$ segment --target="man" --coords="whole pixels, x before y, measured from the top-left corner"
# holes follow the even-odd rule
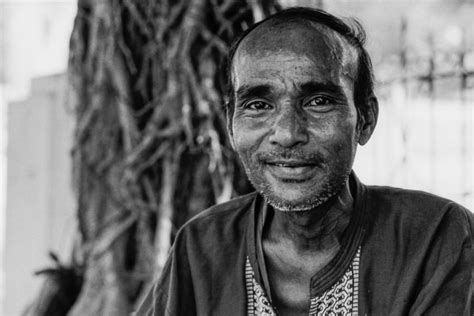
[[[234,44],[229,57],[230,100],[227,110],[228,129],[232,144],[257,192],[214,207],[195,217],[180,230],[161,278],[143,304],[137,315],[471,315],[471,306],[473,261],[472,234],[474,220],[470,212],[455,203],[427,193],[384,187],[372,187],[361,184],[351,170],[357,146],[368,141],[377,123],[378,105],[374,94],[371,61],[364,47],[364,35],[361,26],[355,22],[353,27],[322,11],[303,8],[294,8],[278,13],[252,27]]]

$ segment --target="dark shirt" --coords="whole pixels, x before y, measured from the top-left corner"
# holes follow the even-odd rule
[[[473,237],[474,217],[472,213],[454,202],[423,192],[384,187],[364,186],[352,173],[349,184],[355,200],[350,223],[343,235],[339,252],[328,264],[308,281],[311,300],[308,304],[308,314],[323,315],[329,311],[345,314],[360,315],[471,315],[471,302],[473,282]],[[262,252],[260,235],[266,213],[275,211],[265,203],[260,195],[253,193],[213,207],[195,217],[180,229],[161,277],[140,307],[137,315],[258,315],[262,309],[270,314],[276,312],[271,305],[271,294],[268,284]]]

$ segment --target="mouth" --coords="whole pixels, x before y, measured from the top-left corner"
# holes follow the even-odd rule
[[[266,163],[266,164],[274,166],[292,168],[296,168],[308,166],[315,166],[316,164],[311,162],[300,160],[272,160],[264,162]]]
[[[278,179],[284,181],[298,182],[302,182],[307,180],[312,177],[315,170],[320,166],[316,163],[304,160],[272,160],[268,161],[265,161],[265,164],[272,175]]]

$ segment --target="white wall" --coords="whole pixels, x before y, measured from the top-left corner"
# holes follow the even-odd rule
[[[25,101],[8,104],[8,136],[7,159],[8,163],[6,224],[5,247],[5,315],[18,315],[38,293],[38,288],[42,281],[42,277],[33,277],[33,272],[53,265],[47,254],[47,250],[54,250],[63,260],[68,261],[76,223],[74,218],[76,209],[71,187],[71,172],[70,150],[72,142],[72,133],[74,124],[72,115],[67,110],[67,101],[65,97],[65,75],[56,75],[36,79],[33,83],[33,94]]]
[[[30,82],[33,77],[66,71],[69,40],[77,5],[75,0],[0,0],[0,41],[1,57],[0,78],[5,81],[0,83],[0,256],[0,315],[15,316],[33,294],[40,279],[32,277],[32,272],[46,264],[46,252],[49,247],[62,252],[68,247],[65,232],[71,228],[60,227],[63,219],[60,215],[57,222],[43,228],[41,224],[49,224],[44,221],[44,211],[55,212],[63,208],[70,208],[71,193],[66,191],[71,187],[65,177],[69,177],[68,154],[64,148],[70,148],[71,143],[65,144],[71,122],[69,117],[65,118],[64,108],[61,101],[56,99],[58,91],[41,96],[35,101],[13,102],[28,98],[30,91]],[[8,150],[12,150],[8,168],[9,178],[7,183],[7,164],[6,160],[7,144],[7,124],[15,134],[9,137]],[[9,198],[8,223],[5,225],[6,209],[6,186],[10,187],[7,194],[14,194],[14,198]],[[61,187],[51,190],[46,183],[60,183]],[[10,102],[9,112],[13,121],[7,121],[7,106]],[[51,139],[46,139],[48,132],[56,135]],[[58,168],[40,169],[49,165]],[[21,232],[27,233],[23,238],[18,237]],[[51,150],[48,155],[44,149],[45,146]],[[36,156],[43,160],[34,163]],[[8,313],[4,307],[8,301]],[[45,162],[49,154],[51,161]],[[28,149],[21,149],[21,145]],[[52,207],[45,207],[49,203]],[[4,232],[7,225],[8,232]]]

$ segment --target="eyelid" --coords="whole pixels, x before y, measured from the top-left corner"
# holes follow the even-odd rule
[[[270,106],[271,106],[270,102],[268,100],[261,98],[250,98],[250,99],[242,101],[240,104],[240,107],[244,108],[248,106],[250,104],[256,103],[257,102],[261,102],[266,104]]]
[[[265,111],[273,108],[273,106],[267,102],[260,100],[254,100],[249,102],[248,102],[243,105],[243,108],[246,109],[254,111]],[[251,107],[260,103],[262,104],[262,108],[251,108]]]
[[[324,105],[329,105],[329,104],[337,102],[337,99],[333,97],[323,94],[318,94],[308,98],[303,102],[303,106],[305,106],[309,104],[316,99],[320,98],[324,99],[328,101],[328,102],[329,103]]]

